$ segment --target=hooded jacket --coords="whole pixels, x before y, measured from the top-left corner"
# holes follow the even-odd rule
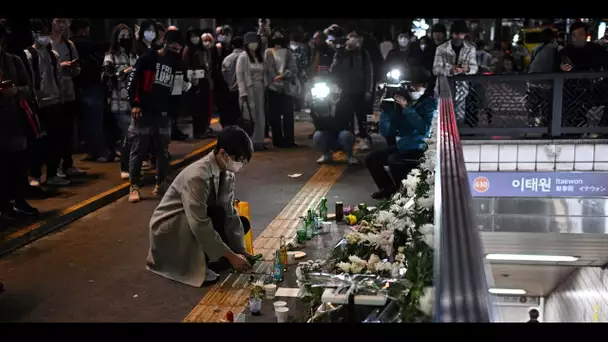
[[[334,76],[337,83],[343,92],[348,94],[359,93],[372,93],[374,82],[373,68],[371,59],[367,51],[361,48],[350,51],[344,49],[334,54],[334,59],[330,68],[330,73]]]
[[[385,137],[396,137],[398,150],[402,152],[417,150],[423,150],[427,147],[425,140],[430,137],[432,121],[437,112],[438,106],[438,102],[428,91],[417,100],[407,104],[401,111],[392,112],[382,111],[380,116],[379,127],[381,135]]]

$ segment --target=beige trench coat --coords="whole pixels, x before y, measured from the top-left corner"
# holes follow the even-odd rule
[[[150,248],[147,259],[147,269],[164,277],[195,287],[201,287],[205,279],[206,267],[205,253],[211,262],[217,261],[229,248],[238,253],[245,251],[244,230],[238,214],[234,207],[234,174],[230,172],[223,172],[222,189],[218,190],[220,173],[214,154],[212,152],[203,158],[187,167],[176,177],[152,215],[150,223]],[[225,229],[228,245],[224,243],[219,235],[213,228],[211,220],[207,217],[207,206],[213,204],[212,186],[218,198],[216,204],[223,207],[227,213]]]

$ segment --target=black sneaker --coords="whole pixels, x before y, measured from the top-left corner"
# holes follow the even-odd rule
[[[22,215],[29,216],[35,216],[40,214],[38,213],[40,213],[38,209],[33,207],[28,203],[24,200],[25,201],[20,201],[15,203],[14,208],[15,212],[16,212]]]

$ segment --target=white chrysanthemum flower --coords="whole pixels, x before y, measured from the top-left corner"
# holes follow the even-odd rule
[[[391,222],[387,225],[388,230],[393,231],[394,233],[395,230],[399,231],[403,231],[407,228],[408,224],[407,219],[410,218],[406,216],[404,219],[398,219]]]
[[[359,265],[365,267],[367,264],[368,263],[364,260],[355,255],[351,255],[348,259],[352,265]]]
[[[395,215],[392,212],[383,210],[379,212],[377,218],[378,223],[382,224],[386,224],[394,219]]]
[[[411,170],[410,175],[414,176],[415,177],[420,177],[421,173],[422,172],[418,169],[416,168]]]
[[[400,206],[405,206],[408,201],[408,198],[404,198],[403,197],[399,198],[399,199],[395,201],[395,205],[396,204]]]
[[[427,193],[427,197],[422,197],[417,199],[417,201],[418,205],[424,209],[429,209],[433,208],[434,204],[434,195],[433,193],[429,193],[428,195]]]
[[[424,289],[424,293],[419,302],[419,308],[422,312],[428,316],[432,317],[433,316],[435,297],[435,288],[433,287],[427,287]]]
[[[365,267],[359,264],[351,264],[351,272],[354,274],[361,274]]]
[[[339,262],[337,265],[337,267],[341,270],[346,273],[350,273],[351,269],[351,264],[347,262]]]
[[[381,262],[377,263],[375,267],[378,272],[386,271],[390,271],[392,267],[392,265],[390,262],[380,261]]]
[[[398,253],[399,253],[403,254],[405,251],[406,247],[405,246],[402,246],[398,247]]]
[[[395,260],[399,262],[403,262],[405,259],[405,255],[402,253],[397,253],[395,257]]]
[[[361,239],[361,237],[359,233],[347,233],[345,237],[347,240],[348,244],[352,244],[350,245],[357,244]]]
[[[376,254],[372,254],[369,259],[367,263],[368,267],[372,267],[370,266],[376,267],[374,266],[382,260]]]
[[[298,280],[304,280],[305,278],[305,273],[301,266],[298,266],[296,269],[296,276]]]
[[[429,247],[434,248],[434,234],[425,234],[424,237],[424,241]]]
[[[378,248],[381,244],[381,237],[379,234],[369,233],[371,234],[366,234],[363,236],[362,237],[362,241],[360,242],[366,242],[371,246],[375,248]]]
[[[415,194],[420,178],[412,175],[411,174],[407,176],[407,178],[402,181],[404,188],[405,186],[407,196],[411,198],[415,196]]]
[[[435,228],[433,224],[428,223],[422,225],[419,230],[420,232],[421,233],[426,235],[427,234],[434,234]]]

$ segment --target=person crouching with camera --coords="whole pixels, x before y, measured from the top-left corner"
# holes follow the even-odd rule
[[[373,199],[383,199],[388,198],[398,190],[401,180],[405,178],[409,172],[419,164],[426,147],[425,139],[429,138],[433,118],[437,114],[438,102],[434,97],[433,89],[427,87],[431,77],[430,73],[424,68],[417,67],[409,69],[403,89],[396,94],[386,94],[382,101],[382,110],[379,125],[380,132],[385,138],[394,137],[396,141],[396,145],[372,152],[366,156],[365,163],[371,175],[379,190],[371,195]],[[384,166],[389,166],[390,174],[385,170]]]

